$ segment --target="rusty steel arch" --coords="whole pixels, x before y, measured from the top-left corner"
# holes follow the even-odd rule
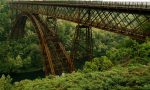
[[[19,38],[24,36],[25,32],[25,27],[27,19],[29,19],[32,23],[35,29],[38,36],[39,40],[43,55],[45,59],[45,71],[46,75],[51,74],[55,75],[59,75],[66,72],[72,72],[74,69],[73,63],[70,57],[67,53],[64,47],[60,41],[57,34],[52,30],[50,30],[44,21],[40,18],[38,14],[32,14],[24,12],[18,15],[17,14],[16,20],[11,31],[11,38]]]
[[[49,44],[54,44],[53,46],[59,46],[63,52],[63,54],[66,58],[66,61],[69,63],[67,64],[70,68],[66,71],[73,71],[73,65],[72,61],[75,61],[74,57],[78,56],[80,43],[79,41],[85,41],[86,44],[85,49],[86,47],[85,53],[87,54],[86,57],[92,58],[92,54],[93,48],[92,43],[93,45],[92,38],[92,32],[91,27],[93,27],[98,28],[102,30],[119,34],[131,37],[132,38],[143,41],[147,41],[145,40],[150,37],[150,32],[149,27],[144,27],[150,25],[150,3],[144,2],[146,3],[128,2],[116,2],[90,1],[16,1],[14,2],[9,2],[10,8],[16,12],[25,12],[30,13],[32,17],[33,16],[35,20],[36,20],[41,24],[38,26],[42,27],[41,31],[46,33],[43,35],[47,37],[47,34],[53,34],[51,33],[56,31],[55,30],[51,30],[56,28],[53,28],[49,30],[47,25],[43,23],[43,22],[38,16],[38,15],[50,17],[50,19],[55,19],[53,20],[60,19],[70,21],[78,24],[75,31],[73,43],[73,48],[71,52],[71,56],[72,60],[70,58],[66,53],[65,49],[64,49],[62,44],[58,43],[59,41],[56,34],[54,34],[55,39],[57,43],[57,45],[50,37],[50,40],[47,38],[49,42],[50,41],[53,41],[47,43],[46,39],[46,44],[51,43]],[[24,30],[19,31],[20,27],[22,30],[24,26],[24,22],[25,16],[20,19],[22,20],[18,19],[18,22],[13,30],[12,36],[18,35],[18,38],[20,35],[20,37],[24,34]],[[85,30],[85,36],[83,37],[87,40],[83,40],[83,38],[80,32],[82,31]],[[61,69],[59,74],[59,69],[58,71],[59,75],[61,73],[64,71],[62,70]],[[55,56],[56,60],[59,57]],[[49,36],[54,36],[52,35],[48,35],[49,38]],[[50,33],[48,31],[52,32]],[[57,25],[52,25],[55,26]],[[53,47],[48,47],[51,48]]]

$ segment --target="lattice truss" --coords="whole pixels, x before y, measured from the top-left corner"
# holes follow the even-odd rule
[[[123,6],[113,7],[108,5],[110,4],[106,5],[102,3],[100,8],[98,7],[93,4],[93,6],[86,6],[85,2],[79,3],[76,4],[76,5],[69,3],[66,4],[66,2],[62,4],[57,2],[54,5],[53,2],[44,2],[46,3],[38,2],[17,2],[13,3],[10,3],[10,8],[14,10],[16,14],[12,15],[17,17],[17,14],[24,13],[28,16],[22,16],[21,18],[15,19],[19,21],[14,25],[12,36],[21,36],[25,33],[24,28],[26,23],[26,19],[28,18],[32,19],[32,21],[37,31],[43,54],[43,55],[45,59],[45,69],[47,74],[51,73],[52,74],[57,74],[59,75],[64,72],[71,72],[75,69],[74,68],[72,61],[78,54],[79,52],[84,50],[79,50],[79,42],[84,43],[84,48],[88,48],[88,50],[81,56],[85,56],[88,55],[89,57],[87,58],[92,58],[92,32],[91,27],[95,27],[103,30],[117,33],[132,37],[133,38],[141,40],[145,40],[145,38],[150,36],[150,9],[145,9],[144,7],[144,13],[140,13],[143,12],[142,8],[138,7],[128,6],[131,8],[128,8]],[[55,19],[61,19],[70,21],[78,23],[76,30],[74,44],[73,48],[72,59],[69,57],[64,47],[60,41],[56,32],[57,32],[57,20]],[[11,22],[15,24],[15,21]],[[116,9],[114,8],[119,8],[120,9]]]
[[[61,6],[53,5],[55,6],[50,5],[34,4],[15,4],[17,5],[12,5],[12,7],[18,10],[24,11],[25,12],[29,12],[39,14],[46,15],[62,19],[75,22],[78,23],[88,26],[90,26],[113,32],[122,34],[128,36],[138,39],[142,40],[149,36],[150,34],[150,27],[147,26],[150,25],[150,17],[148,14],[140,13],[124,12],[126,13],[119,11],[121,10],[112,11],[108,9],[109,10],[87,8],[79,7],[63,6],[59,5]],[[90,21],[89,19],[90,16]]]
[[[14,24],[12,28],[11,34],[11,38],[17,38],[15,39],[22,37],[26,34],[27,30],[26,32],[27,29],[31,29],[31,30],[36,32],[39,39],[39,41],[42,51],[42,53],[44,57],[45,71],[46,75],[50,74],[57,75],[61,75],[63,73],[72,72],[74,68],[71,59],[67,53],[64,47],[60,41],[58,36],[56,32],[57,22],[56,18],[46,16],[42,15],[32,14],[28,13],[18,12],[18,16],[16,13],[16,19],[13,24]],[[34,28],[32,27],[31,26],[34,26]],[[32,22],[32,25],[31,24]]]

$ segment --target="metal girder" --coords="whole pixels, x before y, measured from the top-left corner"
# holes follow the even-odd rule
[[[56,19],[50,18],[49,17],[46,19],[52,19],[51,22],[50,24],[49,22],[49,26],[44,22],[38,14],[31,14],[27,12],[26,13],[22,13],[16,16],[16,21],[13,26],[14,26],[11,32],[11,37],[14,38],[18,38],[20,36],[24,37],[25,32],[24,30],[27,18],[29,18],[33,25],[38,35],[39,40],[40,44],[43,54],[45,61],[44,59],[45,65],[45,71],[46,75],[52,74],[55,75],[62,75],[60,74],[65,73],[72,72],[74,70],[74,66],[72,60],[68,54],[67,53],[64,47],[60,41],[58,36],[55,31],[56,27],[57,26],[53,24],[57,24]]]
[[[40,20],[41,23],[42,21],[42,26],[44,26],[45,27],[43,32],[44,32],[46,40],[48,46],[50,51],[51,51],[51,56],[54,68],[54,70],[55,74],[60,75],[63,73],[65,73],[72,72],[74,69],[73,63],[71,58],[70,57],[67,53],[65,49],[65,48],[60,41],[56,31],[58,30],[56,30],[57,28],[57,19],[52,17],[46,17],[46,23],[41,20],[40,17],[36,17]]]
[[[92,59],[93,51],[93,44],[92,35],[92,31],[91,27],[82,25],[77,25],[76,28],[73,41],[72,49],[71,53],[71,57],[74,62],[76,62],[77,59],[79,59],[83,58],[87,60],[91,60]]]
[[[124,35],[129,36],[136,39],[145,41],[143,40],[147,39],[145,38],[150,36],[150,27],[145,27],[149,25],[150,25],[150,3],[119,3],[107,2],[109,3],[103,2],[88,2],[84,1],[84,2],[80,1],[76,2],[70,2],[44,1],[19,1],[15,2],[10,2],[10,8],[15,11],[17,12],[15,14],[24,12],[28,14],[24,15],[22,14],[21,18],[18,17],[14,26],[11,34],[13,37],[17,35],[17,36],[21,36],[25,33],[24,28],[27,17],[29,17],[37,30],[38,35],[45,59],[45,66],[46,74],[57,74],[59,75],[64,72],[72,72],[74,69],[73,61],[78,54],[79,51],[80,53],[79,46],[80,46],[85,49],[85,52],[83,52],[82,56],[88,58],[86,59],[91,59],[92,57],[93,46],[92,43],[92,32],[91,27],[99,28],[100,29],[111,32],[118,33]],[[75,34],[74,39],[73,48],[71,54],[72,60],[70,57],[67,53],[64,47],[60,41],[57,34],[57,19],[61,19],[71,21],[77,23],[78,23]],[[45,18],[45,22],[41,19],[40,14],[41,15]]]
[[[66,20],[82,24],[82,25],[94,27],[99,28],[106,31],[117,33],[132,37],[133,38],[141,40],[143,40],[147,39],[145,38],[150,36],[150,31],[146,29],[150,29],[149,28],[145,28],[145,25],[150,24],[150,5],[146,3],[141,3],[143,4],[137,3],[114,3],[108,2],[110,3],[100,2],[79,2],[81,1],[75,2],[48,2],[44,1],[40,2],[36,1],[31,2],[29,1],[23,2],[17,1],[19,2],[14,2],[10,3],[11,8],[14,9],[18,10],[22,12],[27,12],[40,14],[45,15],[52,17]],[[90,11],[92,13],[91,16],[90,20],[86,20],[88,19],[88,13],[86,13]]]

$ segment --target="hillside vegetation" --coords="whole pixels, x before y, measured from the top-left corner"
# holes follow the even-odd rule
[[[36,77],[36,79],[29,78],[25,78],[19,81],[14,79],[11,75],[13,73],[24,73],[38,71],[43,71],[43,59],[39,45],[39,41],[37,35],[34,30],[32,25],[28,22],[26,26],[26,36],[17,40],[13,40],[9,38],[10,34],[11,26],[10,12],[5,0],[1,0],[0,3],[0,62],[0,90],[150,90],[150,42],[148,38],[146,42],[137,41],[125,36],[119,35],[112,33],[93,28],[93,48],[94,46],[93,54],[94,58],[90,61],[83,59],[78,60],[77,66],[76,70],[72,73],[63,73],[62,75],[58,76],[49,75],[44,78],[42,77]],[[58,33],[59,37],[65,46],[66,50],[70,52],[76,24],[60,20],[58,20]],[[146,24],[147,30],[150,29],[148,24]],[[18,77],[23,77],[21,76],[15,76]]]

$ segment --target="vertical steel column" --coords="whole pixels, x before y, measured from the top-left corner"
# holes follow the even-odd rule
[[[86,55],[82,57],[86,57],[86,60],[88,60],[92,59],[93,51],[93,44],[92,33],[92,29],[90,25],[90,23],[88,23],[88,26],[78,24],[76,27],[74,38],[73,45],[71,53],[71,57],[74,62],[76,60],[74,59],[80,55],[76,55],[79,53],[82,53],[77,51],[79,51],[79,46],[85,49],[85,53]],[[87,22],[90,22],[91,18],[91,11],[89,8],[86,13],[88,14],[88,17],[86,19]],[[81,16],[82,11],[81,13],[79,8],[78,19],[79,17],[78,21],[80,24],[80,19],[82,19]],[[81,42],[85,42],[85,46],[80,45]],[[85,41],[80,39],[84,39],[85,37]]]
[[[87,57],[89,60],[92,59],[93,55],[93,43],[92,34],[92,30],[90,26],[86,27],[86,45],[87,53],[86,51]]]
[[[93,45],[92,32],[92,26],[91,28],[90,23],[88,23],[88,26],[86,28],[86,41],[87,55],[89,60],[92,59],[93,55]],[[87,22],[91,22],[91,16],[92,18],[91,14],[92,15],[91,13],[91,9],[89,9],[87,10],[88,16]]]
[[[79,26],[80,25],[76,26],[75,35],[74,33],[74,37],[73,41],[74,39],[72,47],[71,56],[72,60],[75,61],[75,57],[77,56],[77,52],[79,45],[78,47],[80,36],[80,31],[82,30],[80,30]]]

